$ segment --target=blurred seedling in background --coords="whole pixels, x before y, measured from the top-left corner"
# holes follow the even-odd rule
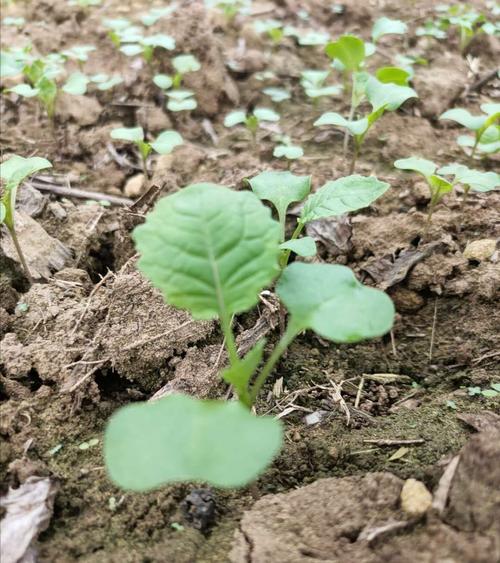
[[[286,135],[278,135],[273,139],[278,142],[273,151],[273,156],[276,158],[285,158],[288,162],[288,166],[290,166],[291,162],[300,158],[305,154],[301,146],[293,144],[290,137]]]
[[[67,93],[73,95],[85,95],[88,89],[89,84],[94,85],[99,91],[106,91],[123,82],[123,78],[118,75],[109,75],[104,73],[88,76],[81,72],[75,72],[70,75],[65,83],[62,87],[62,90]]]
[[[469,158],[474,159],[477,151],[486,154],[492,154],[500,151],[500,103],[485,103],[480,106],[485,115],[472,115],[468,110],[461,108],[454,108],[446,111],[438,118],[441,120],[450,120],[460,124],[474,133],[474,136],[459,136],[457,142],[460,146],[471,149]]]
[[[259,34],[264,34],[268,36],[272,41],[274,45],[278,45],[284,37],[283,23],[277,20],[273,19],[269,19],[265,20],[256,20],[254,23],[254,30]]]
[[[171,3],[169,6],[161,8],[158,7],[152,8],[145,14],[141,15],[140,20],[144,26],[149,27],[153,25],[162,18],[163,18],[171,14],[177,9],[178,5],[177,3]]]
[[[382,17],[376,20],[372,28],[371,36],[374,44],[376,44],[383,36],[388,35],[404,35],[408,32],[408,27],[406,23],[400,20],[393,19],[386,17]]]
[[[486,398],[495,398],[500,395],[500,383],[491,383],[489,388],[484,389],[480,387],[476,386],[466,388],[469,396],[477,396],[479,395]]]
[[[319,98],[325,96],[333,96],[337,95],[341,92],[342,87],[338,85],[329,85],[325,83],[331,71],[315,70],[306,70],[301,72],[300,83],[304,90],[306,96],[312,99],[314,104],[316,104]]]
[[[323,338],[339,343],[351,343],[383,335],[391,329],[394,317],[394,305],[383,291],[361,285],[349,268],[340,265],[295,263],[281,270],[277,262],[284,251],[280,246],[284,231],[260,199],[276,201],[278,213],[285,213],[289,202],[305,200],[310,190],[310,177],[293,177],[288,172],[276,182],[265,183],[266,189],[263,194],[254,177],[252,191],[236,191],[210,183],[193,184],[160,200],[143,225],[136,228],[133,235],[140,258],[138,268],[163,294],[167,304],[189,311],[195,320],[218,319],[224,339],[229,364],[220,375],[226,383],[232,385],[238,400],[201,400],[185,395],[173,394],[155,401],[132,404],[118,410],[111,418],[105,431],[104,453],[108,474],[117,485],[128,490],[145,491],[176,481],[202,481],[219,487],[239,487],[251,482],[266,468],[279,451],[282,440],[281,422],[272,416],[254,416],[251,411],[265,383],[289,345],[301,332],[310,329]],[[259,293],[277,280],[276,293],[289,314],[286,330],[268,356],[264,358],[265,339],[259,340],[243,358],[239,356],[232,324],[234,316],[252,309],[259,302]],[[323,189],[307,199],[300,220],[304,223],[331,211],[345,212],[346,201],[360,206],[359,186],[353,181],[351,197],[336,198],[337,187]]]
[[[16,155],[14,155],[0,164],[0,177],[2,181],[2,194],[0,198],[0,225],[4,224],[10,233],[12,240],[28,281],[33,284],[33,280],[18,239],[15,227],[15,207],[17,192],[19,187],[25,179],[39,171],[47,168],[51,168],[52,164],[46,159],[39,157],[34,157],[26,158]]]
[[[96,47],[92,45],[81,45],[77,46],[74,46],[68,49],[62,51],[61,54],[65,59],[72,60],[76,61],[81,70],[83,68],[83,64],[87,61],[90,53],[96,50]]]
[[[232,21],[239,14],[246,14],[250,13],[251,9],[251,0],[205,0],[205,4],[208,9],[212,9],[215,8],[221,11],[228,22]]]
[[[353,153],[349,170],[349,175],[353,173],[358,155],[367,133],[371,126],[387,111],[395,111],[408,99],[417,97],[416,92],[411,88],[407,86],[402,86],[391,82],[385,83],[371,76],[367,79],[364,92],[369,102],[372,107],[372,111],[364,117],[359,119],[346,119],[338,113],[332,112],[324,113],[319,119],[314,122],[314,126],[333,125],[339,127],[344,128],[351,133],[354,141]]]
[[[183,89],[179,88],[182,82],[183,76],[189,72],[195,72],[201,69],[201,65],[197,59],[191,55],[181,55],[172,59],[172,63],[176,72],[174,76],[163,74],[158,74],[154,76],[153,81],[164,93],[168,97],[167,108],[173,112],[194,110],[197,106],[197,103],[194,94],[191,90]]]
[[[144,131],[142,127],[136,127],[132,128],[116,128],[111,131],[111,138],[127,142],[134,143],[141,157],[143,171],[145,179],[149,179],[149,171],[147,163],[147,158],[153,150],[161,155],[168,154],[177,146],[183,144],[183,140],[181,136],[178,132],[171,130],[164,131],[157,137],[155,141],[149,142],[145,140]]]
[[[438,174],[446,176],[453,176],[452,186],[460,184],[464,187],[464,195],[462,201],[462,208],[463,210],[468,196],[469,191],[485,193],[500,187],[500,175],[494,172],[484,172],[471,169],[464,165],[455,163],[442,167],[438,170]]]
[[[103,0],[68,0],[68,5],[73,6],[77,6],[81,8],[88,8],[93,6],[97,6],[101,5],[102,1]]]
[[[259,127],[262,122],[278,122],[280,118],[279,114],[273,110],[268,108],[255,108],[250,114],[243,110],[238,110],[228,113],[224,120],[224,126],[230,128],[240,124],[244,125],[251,134],[254,145],[256,142],[257,132]]]
[[[172,78],[172,87],[176,89],[180,88],[184,75],[188,73],[200,71],[201,65],[197,58],[190,54],[184,54],[174,57],[171,62],[175,72],[174,76]]]
[[[273,87],[268,87],[261,90],[265,95],[269,96],[274,103],[280,103],[290,99],[291,95],[289,91],[283,88]]]
[[[11,26],[19,28],[23,27],[26,22],[25,18],[23,17],[6,17],[2,19],[2,24],[6,26]]]
[[[431,196],[428,208],[428,214],[424,234],[424,239],[427,235],[431,222],[433,213],[437,204],[442,200],[445,195],[451,192],[454,185],[442,177],[436,174],[437,165],[433,162],[426,159],[414,157],[404,159],[400,159],[394,162],[394,166],[399,169],[418,173],[424,178],[429,188]]]

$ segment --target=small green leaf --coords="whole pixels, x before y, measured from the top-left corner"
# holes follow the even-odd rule
[[[160,200],[153,211],[147,215],[145,223],[135,229],[133,234],[137,249],[140,253],[139,268],[163,293],[167,302],[177,307],[188,309],[196,319],[206,319],[230,315],[248,310],[257,303],[259,292],[272,281],[279,271],[278,264],[280,229],[279,224],[271,218],[270,212],[252,192],[237,192],[214,184],[204,183],[191,185],[176,193]]]
[[[305,89],[310,88],[321,88],[329,75],[331,71],[311,70],[306,70],[301,72],[301,84]]]
[[[339,94],[342,90],[340,86],[334,85],[329,86],[325,86],[320,88],[306,88],[305,91],[306,95],[311,98],[317,98],[327,96],[335,96]]]
[[[317,46],[326,44],[330,38],[329,34],[325,33],[321,33],[316,31],[308,31],[307,33],[298,36],[298,41],[299,45],[304,46]]]
[[[279,246],[283,250],[290,250],[299,256],[306,257],[310,257],[316,255],[316,244],[313,238],[308,236],[300,238],[286,241]]]
[[[353,135],[362,135],[368,130],[369,122],[367,118],[357,119],[359,120],[349,121],[339,114],[334,112],[328,112],[321,115],[313,124],[315,126],[334,125],[348,129]]]
[[[176,45],[175,40],[173,37],[163,34],[157,34],[144,38],[141,43],[146,46],[155,47],[161,47],[167,50],[174,50]]]
[[[411,98],[418,98],[417,94],[412,88],[391,83],[385,83],[381,82],[374,77],[370,77],[367,81],[366,86],[366,95],[374,111],[376,111],[383,108],[388,111],[393,111],[397,109],[406,101]]]
[[[116,128],[111,131],[111,138],[119,140],[128,141],[138,143],[144,140],[144,132],[142,127],[137,127],[133,128]]]
[[[172,78],[168,75],[162,74],[158,74],[153,77],[153,81],[155,85],[164,90],[168,89],[172,86],[173,82]]]
[[[290,99],[291,96],[287,89],[281,88],[270,87],[263,89],[263,93],[267,95],[271,98],[273,102],[278,103]]]
[[[181,135],[177,132],[173,130],[169,130],[163,132],[157,137],[155,141],[151,143],[151,147],[160,154],[166,154],[171,153],[173,149],[177,146],[182,145],[184,141]]]
[[[97,88],[102,91],[106,91],[123,82],[123,78],[117,75],[115,75],[106,80],[99,83],[98,82]]]
[[[27,177],[41,170],[52,167],[52,165],[46,158],[36,157],[25,158],[17,155],[13,155],[8,159],[0,164],[0,176],[8,185],[18,185]]]
[[[496,390],[490,389],[486,389],[481,392],[482,396],[489,398],[494,398],[499,394]]]
[[[73,72],[69,77],[65,84],[63,85],[62,90],[67,93],[73,95],[84,95],[87,90],[87,86],[90,80],[86,75],[80,72]]]
[[[307,199],[302,210],[300,221],[302,223],[307,223],[314,220],[326,217],[336,216],[366,207],[387,191],[389,184],[378,180],[374,177],[366,177],[357,175],[353,175],[328,182]]]
[[[201,69],[201,65],[197,58],[189,54],[184,55],[180,55],[172,59],[172,64],[175,70],[181,74],[185,74],[189,72],[193,72],[197,71]]]
[[[452,184],[441,177],[434,174],[426,178],[430,187],[432,196],[432,203],[438,203],[447,193],[451,192],[453,188]]]
[[[427,179],[429,177],[436,171],[437,165],[433,162],[429,160],[417,157],[411,157],[404,159],[400,159],[394,162],[394,166],[399,169],[413,171],[419,173]]]
[[[335,342],[350,343],[383,335],[391,329],[395,312],[394,306],[390,298],[382,291],[362,285],[356,278],[351,270],[345,266],[326,264],[308,264],[296,262],[286,268],[278,282],[276,290],[291,316],[290,324],[297,330],[312,329],[319,335]]]
[[[454,121],[467,128],[474,131],[478,130],[482,128],[487,118],[486,116],[474,116],[467,110],[460,108],[456,108],[445,111],[439,118],[440,119],[450,120]]]
[[[372,30],[372,41],[377,42],[383,35],[392,34],[405,34],[408,28],[407,24],[399,20],[392,19],[385,17],[380,17],[374,24]]]
[[[471,396],[477,395],[481,394],[481,388],[476,386],[477,387],[469,387],[468,390],[468,395]]]
[[[253,111],[253,115],[260,121],[264,121],[275,122],[279,121],[280,117],[278,113],[271,109],[265,108],[257,108]]]
[[[249,408],[252,406],[252,401],[248,390],[249,382],[262,360],[266,340],[262,339],[247,353],[245,357],[240,360],[235,364],[222,371],[220,375],[227,383],[233,385],[238,394],[239,400]]]
[[[277,158],[286,158],[290,160],[294,160],[302,157],[304,154],[302,147],[294,145],[277,145],[273,151],[273,156]]]
[[[439,174],[450,175],[454,175],[454,183],[460,183],[470,187],[473,191],[480,192],[487,192],[500,187],[500,175],[494,172],[483,172],[471,169],[463,165],[453,164],[440,168],[438,171]]]
[[[37,96],[39,93],[39,88],[34,88],[27,84],[19,84],[7,90],[10,92],[12,92],[23,97],[29,98]]]
[[[490,387],[494,390],[500,393],[500,383],[491,383]]]
[[[120,47],[120,51],[127,56],[132,57],[130,56],[135,56],[140,54],[144,51],[143,50],[142,46],[137,44],[127,44]]]
[[[393,83],[402,86],[406,86],[411,78],[410,73],[403,69],[398,67],[380,67],[376,72],[376,77],[380,82],[385,83]]]
[[[347,71],[359,71],[365,59],[365,45],[362,39],[351,35],[342,35],[337,42],[328,43],[325,49],[326,54],[333,60],[338,59]]]
[[[117,411],[111,418],[106,429],[104,441],[104,453],[107,469],[113,482],[123,488],[135,491],[148,491],[169,482],[188,481],[201,481],[222,487],[235,487],[244,485],[256,478],[269,464],[280,448],[282,433],[280,422],[270,417],[255,417],[240,402],[204,401],[181,395],[171,395],[156,401],[129,405]]]
[[[484,103],[480,106],[482,111],[488,115],[489,117],[494,116],[495,116],[498,121],[500,118],[500,103]]]
[[[182,111],[190,111],[196,109],[197,105],[197,102],[195,98],[191,97],[183,99],[176,99],[169,96],[169,100],[166,107],[171,111],[175,112]]]
[[[246,112],[242,110],[238,110],[231,112],[225,116],[224,123],[224,127],[232,127],[236,125],[245,123],[246,117]]]
[[[270,201],[275,207],[282,222],[284,221],[288,206],[293,202],[300,202],[310,193],[311,185],[311,176],[298,176],[286,171],[265,171],[256,176],[248,181],[253,192],[262,200]]]

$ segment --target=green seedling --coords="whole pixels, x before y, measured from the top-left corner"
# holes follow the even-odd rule
[[[37,98],[51,120],[54,118],[56,98],[57,96],[57,85],[54,77],[54,68],[48,66],[43,60],[39,59],[28,65],[23,68],[23,73],[29,82],[29,84],[19,84],[7,90],[27,98],[35,97]]]
[[[138,268],[163,294],[167,304],[189,311],[195,319],[219,319],[230,365],[220,373],[225,382],[232,385],[238,396],[238,401],[201,400],[176,393],[155,401],[131,404],[117,411],[108,422],[104,439],[104,455],[109,476],[119,487],[135,491],[146,491],[176,481],[202,481],[219,487],[239,487],[253,480],[264,470],[279,451],[282,439],[281,421],[269,416],[254,416],[251,411],[264,384],[290,343],[302,332],[309,329],[326,339],[339,343],[351,343],[383,335],[392,327],[395,309],[388,296],[380,290],[363,286],[348,267],[338,265],[293,263],[280,274],[279,262],[281,230],[268,209],[253,192],[235,191],[214,184],[204,183],[191,185],[160,200],[143,225],[136,228],[133,235],[140,258]],[[288,314],[288,324],[284,333],[268,357],[264,359],[265,340],[260,340],[243,358],[239,356],[231,321],[234,316],[252,309],[258,302],[260,290],[271,285],[279,275],[276,292]],[[309,199],[308,214],[324,213],[320,200]],[[283,195],[290,200],[290,189]]]
[[[441,175],[446,176],[453,176],[452,185],[461,184],[464,189],[464,193],[462,201],[462,209],[464,208],[468,195],[470,191],[483,193],[488,192],[500,187],[500,175],[494,172],[483,172],[471,169],[464,165],[455,163],[440,168],[437,172]]]
[[[21,75],[24,68],[26,66],[31,62],[33,58],[30,53],[32,47],[28,46],[21,49],[16,48],[5,50],[4,49],[0,50],[0,78],[3,78]]]
[[[17,155],[14,155],[0,164],[0,177],[4,184],[2,188],[2,194],[0,198],[0,225],[4,224],[10,233],[12,240],[28,281],[33,284],[33,280],[18,239],[15,227],[15,207],[17,191],[19,187],[25,179],[41,170],[52,167],[52,165],[48,160],[38,157],[25,158]]]
[[[272,87],[268,87],[263,89],[262,91],[265,95],[269,96],[274,103],[280,103],[287,100],[291,98],[291,95],[289,91],[283,88]]]
[[[60,54],[66,59],[73,60],[77,61],[80,66],[88,60],[89,53],[90,53],[96,50],[96,47],[92,45],[83,45],[81,46],[75,46],[69,49],[63,50]]]
[[[140,17],[141,21],[144,26],[149,27],[153,25],[162,18],[163,18],[173,13],[178,7],[177,3],[173,3],[165,8],[153,8],[146,13]]]
[[[372,107],[372,111],[364,117],[359,119],[346,119],[338,113],[332,112],[324,113],[319,119],[314,122],[315,126],[333,125],[339,127],[345,128],[348,132],[352,134],[354,141],[354,147],[353,154],[350,165],[350,174],[353,173],[358,156],[366,135],[372,125],[387,111],[395,111],[408,99],[417,97],[416,92],[412,88],[391,83],[383,83],[373,77],[369,77],[365,84],[365,93],[368,100]],[[356,84],[353,90],[356,91]]]
[[[237,110],[229,113],[224,120],[224,126],[229,128],[241,124],[243,124],[251,134],[255,145],[257,132],[261,122],[278,122],[281,116],[271,109],[265,108],[255,108],[251,114],[243,110]]]
[[[477,386],[467,388],[469,396],[475,396],[479,395],[488,398],[495,398],[500,395],[500,383],[491,383],[490,388],[483,389]]]
[[[166,106],[169,110],[173,112],[186,111],[194,110],[197,106],[197,102],[194,96],[194,92],[190,90],[182,90],[172,90],[167,92],[168,100]]]
[[[433,213],[437,204],[442,200],[445,195],[451,192],[454,185],[442,177],[436,174],[437,165],[433,162],[426,159],[414,157],[404,159],[400,159],[394,162],[394,166],[399,169],[416,172],[424,178],[429,188],[431,196],[430,202],[428,208],[428,212],[424,235],[426,238],[431,222]]]
[[[228,22],[230,22],[239,14],[249,14],[251,10],[251,0],[205,0],[205,4],[207,8],[211,9],[215,8],[221,11]]]
[[[305,31],[301,29],[297,29],[291,26],[284,26],[283,31],[285,36],[290,36],[295,38],[300,46],[310,46],[314,47],[321,46],[325,45],[330,39],[330,34],[321,32],[314,30],[309,30]]]
[[[184,75],[191,72],[195,72],[201,70],[201,65],[197,58],[190,54],[186,54],[177,56],[172,59],[172,64],[175,70],[175,73],[172,79],[172,88],[180,88]]]
[[[153,58],[155,48],[162,48],[170,51],[175,49],[175,40],[170,36],[163,34],[158,34],[147,37],[136,38],[133,42],[128,37],[126,41],[122,39],[122,43],[127,43],[120,47],[120,51],[129,57],[141,55],[147,63],[151,63]]]
[[[373,43],[376,44],[379,40],[382,37],[389,34],[405,35],[408,30],[407,24],[401,21],[385,17],[381,17],[374,23],[371,34]]]
[[[23,27],[26,22],[25,18],[21,17],[6,17],[2,19],[2,24],[6,26],[10,26],[19,28]]]
[[[285,158],[289,163],[294,160],[301,158],[304,154],[302,147],[292,144],[290,138],[283,136],[280,144],[276,145],[273,151],[273,156],[277,158]]]
[[[326,80],[330,74],[330,71],[312,70],[306,70],[301,72],[301,76],[300,83],[304,90],[305,94],[315,102],[319,98],[325,96],[333,96],[338,95],[341,91],[341,86],[335,85],[325,85]]]
[[[153,150],[162,155],[171,153],[175,147],[183,144],[183,140],[180,134],[172,130],[163,131],[152,143],[145,140],[144,130],[140,127],[134,128],[116,128],[111,131],[111,138],[134,143],[137,148],[142,160],[142,166],[145,178],[149,178],[149,171],[147,163],[147,158]]]
[[[448,110],[441,115],[438,119],[450,120],[460,124],[474,133],[474,137],[468,136],[461,136],[456,140],[460,146],[467,148],[471,148],[470,156],[471,160],[475,157],[477,151],[487,154],[491,154],[500,151],[500,103],[485,103],[480,106],[485,115],[472,115],[468,110],[461,108],[456,108]]]
[[[99,74],[91,76],[88,76],[80,72],[75,72],[70,75],[65,83],[62,87],[62,90],[67,93],[73,95],[85,95],[89,84],[93,84],[97,89],[103,91],[108,90],[123,82],[123,78],[117,75],[110,76],[106,74]]]
[[[282,22],[274,19],[268,19],[266,20],[256,20],[254,23],[254,30],[259,34],[266,34],[272,41],[274,45],[278,45],[284,37],[284,31]]]
[[[102,0],[68,0],[68,5],[73,6],[77,6],[81,8],[86,8],[94,6],[98,6],[102,4]]]

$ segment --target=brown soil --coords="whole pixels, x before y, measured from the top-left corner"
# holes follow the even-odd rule
[[[464,158],[454,139],[463,132],[436,119],[458,94],[495,65],[499,39],[483,37],[471,43],[469,62],[460,56],[455,35],[440,43],[414,35],[415,21],[432,12],[433,1],[345,2],[344,15],[336,15],[320,0],[254,3],[254,15],[226,22],[221,14],[206,11],[201,1],[184,1],[173,17],[160,20],[151,30],[174,35],[178,53],[191,52],[199,58],[203,70],[187,77],[185,86],[195,91],[199,107],[191,115],[169,113],[150,78],[159,71],[170,72],[169,57],[155,59],[155,68],[134,64],[115,50],[101,25],[102,17],[134,17],[150,3],[103,0],[103,6],[84,10],[60,1],[37,0],[1,11],[27,18],[22,31],[2,26],[2,46],[32,43],[35,51],[45,54],[81,43],[98,46],[84,67],[85,73],[120,72],[126,81],[112,91],[59,99],[54,127],[34,102],[3,93],[0,106],[3,154],[38,155],[50,159],[56,172],[80,188],[116,196],[131,196],[125,184],[139,172],[135,154],[117,143],[118,159],[109,146],[111,128],[141,124],[152,135],[172,126],[187,140],[172,155],[152,158],[153,180],[165,195],[196,181],[216,182],[241,190],[244,179],[270,167],[284,169],[287,165],[272,158],[273,129],[262,129],[255,147],[242,129],[226,130],[222,124],[224,115],[235,107],[272,103],[260,92],[264,86],[286,85],[293,98],[281,104],[279,129],[303,146],[306,156],[290,166],[296,174],[312,174],[315,187],[346,174],[349,165],[342,154],[342,134],[311,126],[322,110],[346,111],[345,99],[322,99],[315,108],[304,96],[298,80],[301,70],[328,64],[319,47],[299,47],[288,37],[278,49],[253,32],[252,19],[274,17],[337,35],[354,31],[367,39],[374,20],[383,15],[410,21],[409,37],[387,36],[369,66],[375,68],[402,50],[428,58],[429,66],[415,66],[414,85],[421,99],[385,116],[369,134],[355,171],[389,181],[392,187],[380,201],[349,218],[315,225],[320,260],[349,265],[363,282],[386,289],[399,311],[392,336],[353,346],[332,345],[308,333],[298,338],[280,364],[257,406],[258,413],[284,413],[285,437],[283,451],[253,488],[215,491],[215,522],[204,531],[192,527],[182,510],[182,501],[196,485],[184,483],[147,494],[124,494],[107,479],[99,445],[81,450],[80,444],[101,436],[107,419],[121,405],[178,390],[202,397],[222,397],[228,392],[216,375],[225,362],[220,332],[213,322],[192,322],[188,314],[165,305],[161,297],[135,269],[136,259],[130,233],[148,207],[147,203],[134,210],[45,194],[23,186],[18,208],[26,257],[39,282],[29,287],[4,232],[0,252],[0,303],[1,493],[35,475],[49,475],[60,483],[49,528],[38,537],[40,562],[189,562],[416,561],[493,561],[499,559],[500,538],[499,470],[498,436],[491,428],[471,438],[472,429],[459,418],[465,413],[499,412],[499,397],[469,396],[467,387],[487,388],[498,379],[499,275],[498,250],[482,257],[464,257],[469,242],[498,237],[499,193],[471,194],[463,213],[458,196],[450,195],[435,213],[428,240],[422,240],[429,193],[419,181],[392,168],[393,160],[414,154],[443,164]],[[405,518],[399,500],[404,479],[418,479],[434,492],[449,460],[464,447],[444,514],[429,513],[371,542],[358,539],[362,529]],[[277,310],[273,302],[237,319],[238,342],[245,347],[260,333],[276,339]],[[495,79],[459,102],[476,114],[481,103],[498,99],[500,83]],[[398,447],[375,445],[368,440],[421,440],[397,457]],[[259,82],[255,72],[273,70],[280,79]],[[496,169],[498,155],[477,163],[484,170]],[[320,423],[307,425],[304,416],[319,411]],[[304,7],[311,18],[303,25],[297,14]],[[358,405],[356,397],[362,375],[365,383]],[[382,380],[373,374],[394,374]]]

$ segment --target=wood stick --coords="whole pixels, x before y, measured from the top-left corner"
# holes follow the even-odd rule
[[[97,201],[108,201],[109,203],[114,205],[129,206],[133,203],[133,200],[124,197],[107,194],[99,192],[95,192],[78,188],[71,188],[56,184],[53,184],[35,180],[31,180],[28,184],[40,191],[54,194],[66,197],[72,197],[80,199],[85,199]]]
[[[425,443],[425,439],[368,439],[364,439],[362,443],[372,444],[380,446],[392,446],[413,445],[420,445]]]

